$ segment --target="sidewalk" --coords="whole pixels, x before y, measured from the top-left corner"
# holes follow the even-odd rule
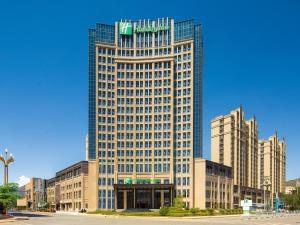
[[[7,223],[23,220],[29,220],[29,218],[27,217],[17,217],[11,216],[5,217],[7,216],[1,216],[0,219],[0,224],[3,223]]]
[[[74,215],[83,215],[84,213],[75,212],[69,211],[57,211],[54,213],[59,214]]]
[[[228,215],[218,215],[212,216],[214,215],[208,216],[169,216],[144,216],[124,215],[120,215],[114,214],[116,215],[95,214],[85,214],[85,213],[81,215],[92,216],[96,216],[108,218],[118,218],[123,217],[131,218],[150,219],[160,219],[158,220],[164,219],[168,219],[166,220],[173,219],[200,219],[217,218],[235,218],[242,217],[242,214]]]

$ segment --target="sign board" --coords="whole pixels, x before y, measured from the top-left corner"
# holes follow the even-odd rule
[[[133,32],[138,33],[152,32],[152,33],[165,30],[169,30],[169,26],[162,26],[164,25],[154,26],[151,25],[147,26],[138,26],[133,28],[133,24],[130,22],[119,22],[118,26],[119,28],[119,34],[122,35],[127,35],[129,36],[133,34]]]
[[[134,179],[128,178],[124,180],[124,184],[151,184],[160,183],[160,179]]]
[[[241,200],[241,206],[244,207],[251,207],[252,205],[252,200],[244,199],[246,200]]]
[[[243,208],[243,214],[245,215],[249,215],[250,213],[250,208],[252,205],[252,200],[246,199],[242,200],[241,201],[241,205]]]
[[[119,33],[122,35],[132,35],[132,23],[128,22],[119,22]]]
[[[134,32],[138,33],[149,32],[157,32],[163,30],[168,30],[169,28],[169,26],[145,26],[143,27],[136,27],[134,30]]]

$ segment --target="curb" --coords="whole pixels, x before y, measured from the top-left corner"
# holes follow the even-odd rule
[[[123,217],[130,218],[151,219],[200,219],[217,218],[236,218],[241,217],[242,214],[234,215],[225,215],[207,216],[184,216],[180,217],[172,216],[139,216],[121,215],[113,215],[95,214],[85,214],[83,215],[90,216],[98,216],[108,218],[125,218]]]

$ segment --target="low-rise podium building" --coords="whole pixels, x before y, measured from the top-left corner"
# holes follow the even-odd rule
[[[55,177],[48,180],[47,185],[48,202],[51,206],[53,208],[60,211],[78,211],[82,209],[87,209],[88,207],[88,161],[81,161],[62,170],[57,172]]]
[[[214,162],[201,158],[197,158],[194,163],[195,167],[195,203],[200,209],[211,208],[222,208],[226,209],[233,208],[233,176],[231,167]]]

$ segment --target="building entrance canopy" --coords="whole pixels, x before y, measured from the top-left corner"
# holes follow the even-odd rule
[[[173,197],[173,192],[174,184],[114,184],[115,196],[115,205],[117,209],[127,209],[138,208],[153,209],[157,209],[165,205],[170,206],[172,205]]]

